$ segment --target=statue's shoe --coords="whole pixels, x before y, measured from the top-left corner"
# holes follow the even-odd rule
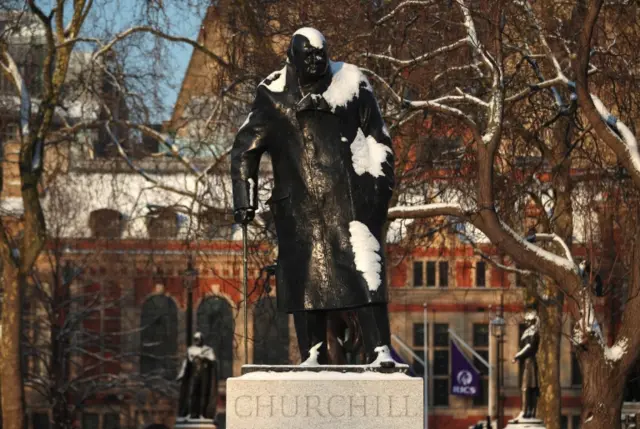
[[[391,357],[390,348],[386,345],[375,347],[374,351],[377,355],[376,359],[368,366],[387,368],[392,368],[396,366],[396,363],[392,356]]]

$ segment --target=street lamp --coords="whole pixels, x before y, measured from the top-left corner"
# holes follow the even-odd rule
[[[502,397],[503,364],[503,340],[506,329],[506,323],[503,317],[502,311],[502,305],[496,315],[490,322],[490,329],[491,335],[495,337],[497,342],[497,360],[496,383],[496,390],[497,396],[496,400],[497,408],[497,428],[499,429],[503,420]]]
[[[188,262],[187,268],[183,274],[184,287],[187,289],[186,329],[186,343],[188,348],[191,345],[193,333],[193,329],[192,325],[193,321],[193,287],[197,285],[198,275],[198,271],[194,267],[192,258],[190,255]]]

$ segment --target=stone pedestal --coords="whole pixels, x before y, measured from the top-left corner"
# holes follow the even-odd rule
[[[422,429],[424,416],[423,395],[423,379],[407,376],[406,365],[380,373],[381,368],[332,366],[304,367],[297,366],[279,367],[262,367],[248,366],[243,369],[244,376],[227,379],[227,398],[226,429],[369,429],[374,428],[397,429]]]
[[[516,418],[518,419],[510,420],[505,429],[545,429],[544,423],[541,419],[533,418]]]

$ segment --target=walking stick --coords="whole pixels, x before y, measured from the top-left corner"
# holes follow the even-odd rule
[[[243,246],[243,288],[244,310],[244,350],[245,364],[248,364],[248,298],[247,294],[248,278],[248,242],[247,223],[243,222],[242,224]]]

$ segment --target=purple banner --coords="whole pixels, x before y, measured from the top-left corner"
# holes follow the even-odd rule
[[[451,379],[451,395],[472,397],[480,394],[480,374],[476,368],[468,361],[466,357],[459,348],[455,341],[451,341],[451,364],[452,368]]]

